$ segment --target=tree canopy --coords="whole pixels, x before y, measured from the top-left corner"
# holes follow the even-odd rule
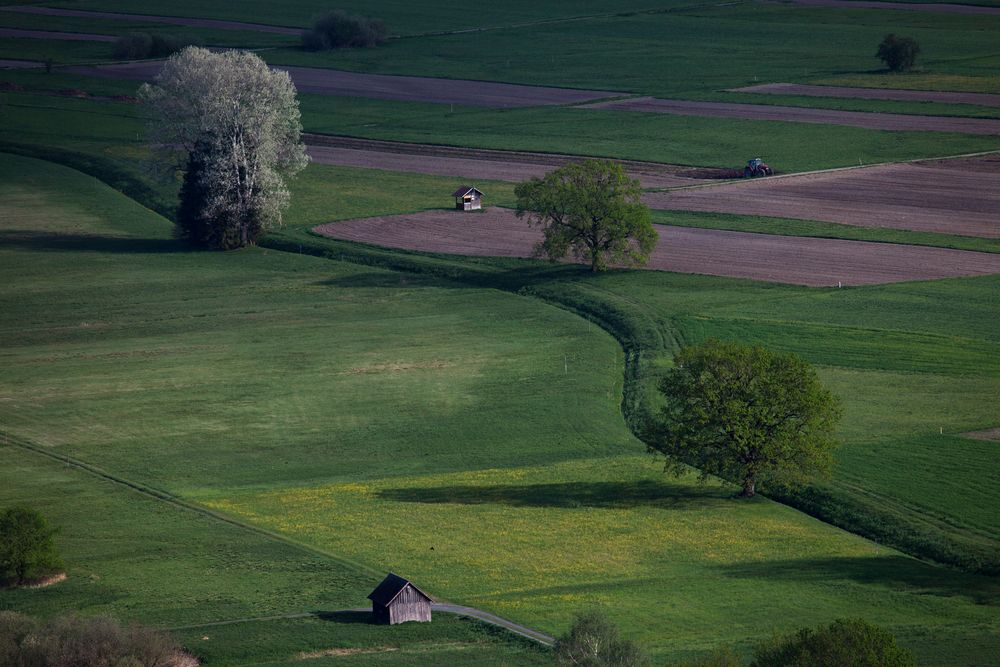
[[[515,186],[518,218],[527,217],[529,224],[541,226],[545,238],[536,246],[535,254],[556,261],[571,253],[579,260],[589,262],[592,271],[604,270],[610,264],[641,266],[646,264],[658,238],[648,210],[640,201],[641,190],[638,180],[630,178],[620,164],[602,159],[569,163],[540,178],[536,177]]]
[[[0,513],[0,581],[16,585],[56,572],[62,565],[57,553],[53,539],[56,531],[40,513],[26,506],[16,505]]]
[[[637,645],[628,640],[621,638],[617,628],[603,613],[592,611],[578,615],[567,633],[559,638],[555,645],[556,664],[565,667],[645,667],[649,665],[649,659]]]
[[[288,206],[289,195],[284,179],[300,171],[309,161],[300,138],[301,124],[295,88],[286,72],[271,70],[256,54],[240,51],[214,52],[191,46],[169,58],[152,85],[144,85],[139,93],[151,110],[150,132],[154,150],[164,164],[186,172],[178,223],[181,236],[199,244],[226,249],[253,244],[261,232],[281,222],[282,210]]]
[[[899,37],[894,34],[888,34],[879,45],[876,55],[878,59],[882,60],[890,71],[897,72],[909,71],[915,64],[917,56],[920,52],[920,46],[914,39],[907,37]]]
[[[894,636],[886,630],[860,619],[839,619],[827,626],[816,629],[803,629],[790,635],[777,637],[757,647],[751,667],[813,667],[819,665],[826,667],[916,667],[915,658],[910,651],[897,645]]]
[[[674,367],[665,374],[659,386],[665,402],[658,416],[647,425],[647,441],[652,449],[668,455],[668,467],[680,475],[684,462],[701,469],[703,479],[713,474],[741,485],[744,497],[753,497],[760,482],[789,486],[828,472],[832,463],[832,453],[837,444],[833,431],[841,413],[838,400],[821,385],[814,369],[797,355],[773,353],[762,347],[711,340],[701,345],[684,348],[674,357]]]

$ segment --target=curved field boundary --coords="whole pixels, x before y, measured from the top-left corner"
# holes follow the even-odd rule
[[[787,0],[793,4],[814,7],[827,7],[845,9],[874,9],[961,14],[1000,14],[1000,7],[995,7],[942,3],[920,3],[890,2],[874,0]]]
[[[113,42],[119,38],[115,36],[95,34],[38,30],[12,28],[0,27],[0,38],[37,39],[45,39],[67,41]]]
[[[862,285],[1000,273],[1000,254],[974,252],[928,247],[661,226],[659,242],[653,252],[648,268],[675,272],[703,274],[811,286]],[[418,251],[478,256],[531,257],[535,245],[542,237],[540,230],[516,218],[512,210],[492,208],[480,213],[466,213],[454,211],[427,211],[415,214],[371,218],[326,224],[315,228],[316,233],[337,239]]]
[[[983,135],[1000,135],[1000,120],[994,119],[930,116],[849,111],[773,105],[708,102],[639,97],[598,102],[584,105],[580,108],[586,108],[696,116],[840,125],[891,131],[926,131],[949,132]]]
[[[495,180],[516,182],[544,174],[553,169],[572,162],[579,162],[588,158],[577,156],[429,145],[306,134],[303,138],[308,146],[308,152],[316,163],[460,177],[476,180]],[[693,169],[689,167],[632,161],[618,161],[646,188],[666,188],[690,185],[697,182],[696,178],[727,178],[733,176],[728,169]]]
[[[770,83],[731,89],[727,92],[796,95],[800,96],[884,100],[932,102],[938,102],[1000,107],[1000,94],[955,92],[849,87],[825,86],[784,83]]]
[[[742,214],[822,221],[868,227],[901,229],[986,238],[1000,238],[1000,156],[995,154],[978,157],[926,161],[790,175],[769,179],[754,179],[660,193],[646,193],[643,201],[652,208]]]
[[[8,6],[0,9],[4,11],[42,15],[114,20],[143,23],[156,23],[220,29],[253,31],[289,35],[300,35],[304,29],[253,23],[207,19],[145,15],[110,12],[77,10],[32,6]]]
[[[547,105],[574,104],[621,95],[613,92],[509,84],[467,80],[357,73],[332,69],[286,66],[277,66],[272,69],[287,71],[299,92],[329,95],[450,104],[496,108],[508,108]],[[151,81],[163,66],[163,61],[140,62],[90,66],[77,66],[62,68],[66,71],[82,75],[144,81]]]

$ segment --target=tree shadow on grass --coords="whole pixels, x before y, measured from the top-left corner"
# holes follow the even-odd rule
[[[313,612],[313,616],[321,620],[341,624],[361,624],[372,625],[376,624],[374,617],[370,610],[359,610],[333,611],[319,611]]]
[[[167,253],[191,251],[190,247],[177,240],[169,239],[100,236],[96,235],[53,233],[28,230],[10,230],[0,232],[0,247],[17,248],[33,251],[130,253]]]
[[[379,498],[400,502],[482,505],[491,504],[519,507],[549,507],[570,508],[589,507],[613,509],[626,509],[640,507],[655,507],[672,510],[689,509],[702,509],[731,503],[731,493],[718,487],[683,485],[644,480],[632,483],[612,482],[573,482],[525,485],[461,486],[386,489],[378,493]]]
[[[894,590],[927,595],[968,597],[977,604],[995,606],[1000,605],[1000,581],[992,577],[953,570],[901,556],[823,558],[759,562],[720,566],[722,575],[733,578],[828,583],[838,580],[846,580],[870,586],[883,586]]]

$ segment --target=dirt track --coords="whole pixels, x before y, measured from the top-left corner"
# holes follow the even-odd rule
[[[4,59],[0,59],[0,69],[18,69],[43,67],[44,63],[35,61]]]
[[[308,134],[303,136],[308,145],[310,156],[318,163],[430,174],[463,178],[470,180],[496,180],[516,182],[540,175],[570,162],[585,159],[578,156],[466,148],[359,139]],[[730,170],[694,169],[688,167],[631,161],[621,161],[632,176],[639,179],[645,188],[664,188],[695,184],[699,178],[726,178],[731,176]]]
[[[696,116],[843,125],[879,130],[904,131],[928,131],[951,132],[984,135],[1000,135],[1000,120],[992,119],[913,115],[848,111],[760,104],[744,104],[661,99],[649,97],[640,97],[621,100],[613,100],[586,105],[581,108],[608,109]]]
[[[301,34],[302,28],[285,27],[252,23],[208,19],[144,15],[108,12],[75,10],[32,6],[10,6],[1,8],[4,11],[45,15],[115,20],[143,23],[154,23],[235,30],[245,30],[278,34],[297,35]]]
[[[296,67],[274,67],[288,72],[299,92],[331,95],[502,108],[548,105],[570,104],[617,95],[609,92],[544,87],[462,80],[368,74],[318,68]],[[162,66],[162,60],[95,66],[73,66],[64,70],[82,75],[144,81],[152,80]]]
[[[858,285],[1000,273],[1000,254],[980,253],[934,248],[877,243],[793,237],[661,226],[659,243],[652,256],[650,268],[669,271],[755,279],[765,281],[813,286]],[[319,233],[335,238],[397,248],[467,255],[528,257],[541,235],[540,231],[517,219],[511,210],[493,208],[481,213],[465,213],[453,211],[430,211],[409,215],[372,218],[327,224],[316,228]]]
[[[829,7],[845,9],[879,9],[907,11],[967,14],[1000,14],[1000,7],[989,7],[957,4],[939,3],[924,3],[886,2],[875,0],[790,0],[793,4],[818,7]]]
[[[709,187],[645,194],[644,201],[652,208],[718,212],[815,220],[871,227],[883,227],[1000,239],[1000,154],[975,158],[890,165],[777,178],[749,180]]]
[[[795,95],[817,97],[830,97],[903,101],[938,102],[987,106],[1000,106],[1000,94],[932,91],[826,86],[792,84],[787,83],[771,83],[732,89],[731,92]]]
[[[119,39],[115,36],[107,35],[52,31],[23,29],[0,27],[0,38],[41,39],[47,39],[65,41],[82,41],[113,42]]]

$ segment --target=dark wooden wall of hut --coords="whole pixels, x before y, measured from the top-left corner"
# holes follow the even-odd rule
[[[394,624],[409,621],[416,621],[427,622],[431,621],[431,609],[430,602],[422,595],[411,587],[407,585],[389,606],[389,623]]]

